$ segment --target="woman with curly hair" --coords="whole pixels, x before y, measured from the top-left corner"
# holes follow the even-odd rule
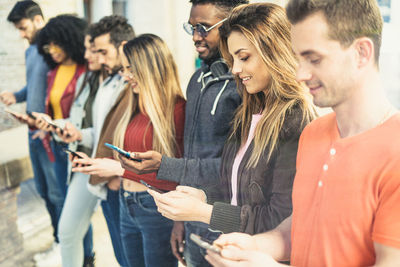
[[[75,96],[76,85],[79,77],[86,71],[84,55],[85,50],[84,45],[84,39],[87,26],[86,21],[75,16],[71,15],[60,15],[49,20],[45,27],[39,33],[37,41],[39,53],[43,55],[45,60],[50,68],[47,81],[47,94],[45,104],[45,110],[46,114],[36,114],[36,126],[44,131],[51,132],[56,129],[47,122],[54,120],[57,124],[57,120],[67,119]],[[56,162],[54,164],[55,171],[59,185],[60,197],[64,202],[67,192],[68,158],[63,149],[66,145],[59,142],[47,135],[43,137],[46,148],[51,159]],[[85,256],[89,258],[92,256],[92,240],[91,231],[90,229],[84,240]],[[60,218],[62,207],[57,207],[57,218]],[[58,233],[58,228],[54,230]]]
[[[75,96],[75,89],[78,78],[85,72],[84,47],[84,39],[87,22],[72,15],[60,15],[52,18],[40,32],[38,38],[38,43],[39,53],[43,55],[51,69],[48,74],[47,87],[47,95],[45,103],[45,108],[46,114],[50,117],[41,116],[37,119],[36,124],[39,128],[47,131],[55,129],[47,123],[48,119],[55,120],[68,118],[71,106]],[[67,165],[68,161],[66,153],[62,150],[63,146],[53,141],[52,145],[55,161],[55,170],[64,197],[66,193]]]

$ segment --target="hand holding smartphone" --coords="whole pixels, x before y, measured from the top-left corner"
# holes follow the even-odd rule
[[[83,157],[79,155],[79,154],[74,151],[71,150],[67,148],[63,148],[64,152],[69,153],[74,157],[77,157],[79,159],[83,159]]]
[[[146,181],[140,180],[140,182],[148,188],[161,194],[166,193],[164,192],[163,191],[152,186],[145,182]]]
[[[199,246],[207,250],[210,250],[214,252],[219,254],[221,253],[221,249],[218,247],[214,245],[213,245],[211,241],[201,237],[200,236],[193,233],[190,234],[190,239]]]
[[[28,111],[26,112],[29,117],[35,120],[36,120],[37,117],[32,114],[32,112]]]
[[[130,153],[120,148],[110,144],[109,143],[105,143],[105,147],[106,145],[107,147],[116,151],[120,154],[128,159],[139,162],[143,162],[142,161],[141,159],[132,158]]]

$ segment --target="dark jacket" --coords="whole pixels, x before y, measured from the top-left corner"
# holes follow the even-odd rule
[[[163,156],[160,168],[157,174],[157,179],[173,181],[183,185],[188,185],[196,187],[219,183],[219,173],[222,150],[229,133],[232,120],[236,109],[241,103],[241,99],[238,93],[235,81],[226,64],[221,60],[217,60],[210,65],[212,66],[204,65],[194,73],[189,83],[187,90],[187,100],[185,118],[184,141],[184,158],[172,158]]]
[[[302,129],[306,126],[302,122],[302,115],[299,109],[295,108],[286,118],[279,136],[278,145],[267,164],[266,159],[268,151],[265,151],[255,168],[247,168],[246,165],[249,160],[254,147],[254,140],[246,151],[238,169],[238,174],[237,197],[238,206],[229,205],[232,197],[231,179],[233,162],[240,147],[240,137],[238,136],[230,139],[225,145],[222,157],[221,176],[221,185],[217,187],[210,187],[205,189],[207,196],[207,201],[213,205],[210,228],[215,230],[219,230],[225,233],[234,232],[244,232],[250,234],[260,233],[274,228],[287,217],[292,213],[292,202],[291,198],[293,181],[295,176],[296,168],[296,159],[298,142]]]

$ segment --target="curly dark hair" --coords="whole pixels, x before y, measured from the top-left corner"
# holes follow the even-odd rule
[[[46,26],[38,33],[37,42],[39,53],[43,55],[45,60],[51,69],[56,68],[57,63],[53,61],[52,57],[43,51],[43,46],[53,43],[61,47],[66,54],[70,58],[78,64],[85,64],[84,55],[85,48],[84,47],[84,38],[87,27],[87,22],[84,20],[73,15],[63,14],[50,19]]]
[[[110,33],[110,41],[117,49],[123,41],[129,41],[135,37],[135,33],[133,28],[128,22],[126,18],[118,15],[113,15],[104,17],[98,22],[91,25],[88,32],[91,37],[91,42],[97,37],[105,34]]]
[[[195,5],[210,4],[214,5],[221,10],[224,14],[226,16],[231,12],[233,8],[242,4],[247,4],[250,2],[247,0],[191,0],[188,2],[192,3],[193,7]]]

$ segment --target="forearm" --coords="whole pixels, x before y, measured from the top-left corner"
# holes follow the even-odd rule
[[[258,250],[262,252],[267,253],[272,256],[275,260],[280,261],[290,260],[291,246],[291,234],[292,216],[290,216],[281,223],[278,227],[273,230],[264,233],[258,234],[253,236],[255,242]]]
[[[176,182],[182,185],[187,185],[197,187],[213,184],[219,183],[219,171],[221,159],[220,158],[200,159],[171,158],[163,155],[160,167],[157,174],[157,179],[166,180]]]

